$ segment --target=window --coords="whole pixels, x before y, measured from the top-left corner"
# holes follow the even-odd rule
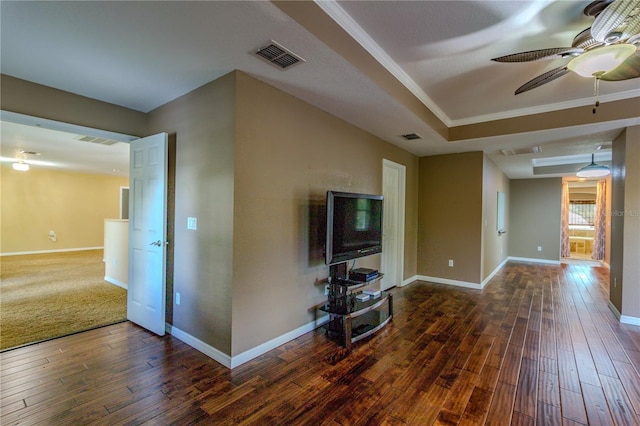
[[[594,225],[595,221],[596,202],[592,200],[574,200],[569,202],[569,225]]]

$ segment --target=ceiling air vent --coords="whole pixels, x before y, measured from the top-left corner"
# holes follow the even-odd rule
[[[410,134],[405,134],[401,135],[404,139],[409,140],[423,139],[421,138],[423,137],[416,133],[408,133]]]
[[[79,136],[75,139],[83,142],[87,142],[97,144],[110,146],[115,144],[119,142],[118,141],[105,138],[94,137],[88,136]]]
[[[500,151],[503,155],[508,156],[526,154],[538,153],[542,152],[542,147],[540,146],[535,146],[533,147],[517,149],[500,149]]]
[[[256,55],[282,70],[288,69],[288,68],[299,63],[305,62],[305,60],[272,40],[268,44],[262,47],[255,52]]]

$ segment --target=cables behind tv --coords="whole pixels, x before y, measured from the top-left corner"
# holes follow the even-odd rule
[[[355,266],[356,262],[357,259],[353,259],[353,261],[350,270],[349,268],[349,272],[353,270]]]

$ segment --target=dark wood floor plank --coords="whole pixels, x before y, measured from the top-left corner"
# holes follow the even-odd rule
[[[499,381],[505,383],[515,386],[517,383],[521,365],[523,348],[520,346],[509,344],[504,361],[501,367],[501,373],[500,371]]]
[[[493,395],[488,413],[486,423],[494,425],[509,425],[512,417],[516,386],[514,385],[502,382],[499,381]]]
[[[511,421],[511,426],[534,426],[535,424],[535,418],[527,416],[516,411],[513,414]]]
[[[615,379],[608,376],[601,375],[600,377],[602,384],[602,388],[610,410],[616,424],[621,425],[637,425],[638,416],[634,412],[623,385],[619,379]]]
[[[562,387],[560,390],[562,414],[563,419],[571,420],[583,424],[587,424],[587,416],[583,397],[581,393],[573,392]]]
[[[0,424],[192,424],[257,425],[273,424],[320,425],[380,425],[433,424],[458,425],[501,424],[527,425],[640,424],[640,327],[620,324],[608,307],[608,273],[607,269],[574,264],[551,265],[508,262],[481,291],[422,282],[393,290],[395,318],[387,327],[347,351],[326,337],[321,329],[305,334],[230,371],[172,336],[158,337],[128,322],[0,353]]]
[[[459,424],[462,426],[468,426],[484,424],[486,418],[488,413],[493,395],[493,393],[486,389],[476,386],[472,393]]]
[[[443,406],[447,413],[446,417],[451,419],[455,418],[457,422],[462,416],[474,389],[478,381],[478,374],[472,373],[462,369],[459,374],[458,379],[452,387],[449,395]]]
[[[628,356],[624,349],[609,326],[606,320],[607,314],[600,311],[591,313],[594,320],[594,324],[610,358],[613,361],[624,362],[628,362]]]
[[[496,336],[489,335],[483,333],[477,341],[469,357],[468,361],[464,367],[464,370],[477,374],[481,372],[484,367],[489,355],[492,346]]]
[[[561,412],[561,408],[541,402],[539,402],[537,412],[536,425],[543,426],[560,426],[563,424]]]
[[[621,382],[623,385],[630,402],[634,409],[636,414],[640,414],[640,375],[631,365],[631,364],[614,361],[614,364]]]
[[[558,372],[560,387],[566,389],[576,392],[580,392],[580,381],[576,364],[573,352],[562,350],[558,350]]]
[[[559,381],[558,376],[555,374],[548,373],[540,370],[538,378],[538,401],[545,404],[560,407],[561,405]]]
[[[514,410],[531,418],[535,418],[537,404],[538,402],[538,373],[539,371],[537,359],[536,362],[528,358],[523,358],[517,385],[516,390],[516,394]]]
[[[614,422],[611,416],[605,396],[601,387],[599,387],[587,384],[583,384],[582,389],[589,424],[594,426],[598,425],[607,426],[615,423]]]

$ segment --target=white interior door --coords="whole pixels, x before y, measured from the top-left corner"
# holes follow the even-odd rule
[[[165,335],[165,293],[166,289],[165,274],[166,252],[166,210],[168,138],[166,133],[162,133],[130,142],[130,171],[129,258],[127,316],[129,320],[159,335]]]
[[[383,193],[384,199],[383,222],[383,241],[381,263],[381,271],[384,275],[381,284],[381,289],[385,290],[394,286],[402,286],[403,278],[404,250],[405,180],[406,172],[405,166],[383,159]]]

